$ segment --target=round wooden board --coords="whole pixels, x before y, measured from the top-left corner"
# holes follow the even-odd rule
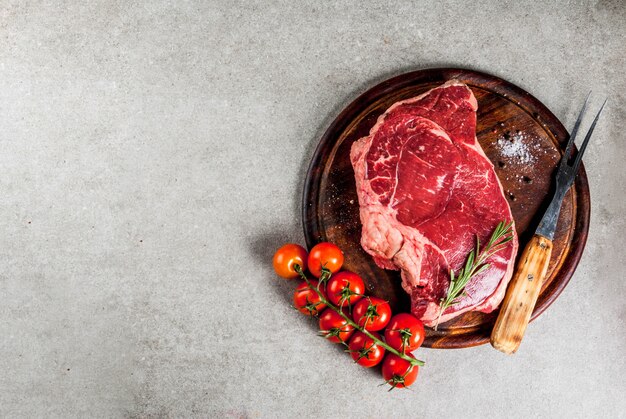
[[[345,254],[344,268],[356,272],[364,278],[369,293],[388,300],[395,311],[410,311],[408,295],[401,289],[399,272],[380,269],[360,245],[361,227],[354,175],[349,158],[350,148],[354,141],[368,134],[378,117],[393,103],[418,95],[451,79],[456,79],[467,84],[478,100],[477,123],[477,137],[486,154],[493,163],[510,203],[522,249],[532,235],[548,203],[553,186],[553,174],[568,134],[558,119],[540,102],[528,93],[506,81],[487,74],[461,69],[429,69],[404,74],[385,81],[365,92],[340,113],[321,139],[311,162],[305,183],[303,198],[303,223],[308,248],[321,241],[330,241],[341,247]],[[590,212],[589,191],[585,170],[582,166],[573,187],[565,196],[559,219],[548,274],[532,317],[536,318],[556,299],[568,282],[580,260],[587,236]],[[438,332],[428,328],[424,346],[436,348],[463,348],[487,343],[497,315],[497,311],[490,313],[469,312],[439,326]],[[506,142],[522,143],[524,147],[514,147]]]

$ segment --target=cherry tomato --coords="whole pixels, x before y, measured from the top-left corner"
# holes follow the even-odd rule
[[[381,362],[385,354],[385,350],[382,346],[377,345],[375,341],[360,331],[357,331],[352,337],[349,342],[349,350],[352,357],[358,364],[367,368],[373,367]],[[371,333],[379,339],[381,336],[376,333]]]
[[[385,331],[385,342],[392,347],[397,350],[404,353],[410,352],[420,347],[424,341],[425,335],[424,326],[422,322],[411,314],[405,313],[400,313],[392,317]]]
[[[323,311],[319,319],[319,326],[321,334],[331,342],[336,343],[346,342],[349,337],[351,336],[354,331],[354,327],[349,324],[345,319],[332,309],[328,308]],[[349,315],[348,313],[344,312],[344,314]]]
[[[412,366],[409,362],[393,354],[389,353],[384,359],[382,367],[382,372],[384,380],[392,386],[392,388],[401,388],[410,386],[414,383],[418,375],[419,367],[416,365]],[[412,358],[412,355],[407,355]]]
[[[388,303],[380,298],[372,297],[366,297],[358,301],[353,308],[353,320],[360,326],[369,331],[378,331],[383,329],[391,319],[391,309]]]
[[[308,268],[312,275],[319,278],[322,273],[322,268],[326,268],[332,273],[338,272],[343,264],[344,258],[342,251],[334,244],[326,242],[322,242],[314,246],[309,253],[308,260]]]
[[[301,281],[294,294],[293,302],[295,307],[301,312],[306,315],[315,316],[327,306],[323,303],[322,303],[318,294],[312,287],[317,287],[319,281],[310,280],[311,286],[304,281]]]
[[[365,291],[364,283],[360,276],[350,271],[344,271],[334,274],[326,285],[326,291],[329,301],[338,306],[350,306],[360,299],[361,299]]]
[[[293,279],[299,276],[295,269],[295,264],[299,265],[303,272],[307,267],[307,252],[302,246],[290,243],[291,244],[286,244],[278,249],[274,255],[273,260],[273,265],[274,269],[279,276],[288,279]]]

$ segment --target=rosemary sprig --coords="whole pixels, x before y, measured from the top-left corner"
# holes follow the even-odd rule
[[[476,248],[470,252],[467,258],[465,266],[455,275],[454,271],[450,269],[450,284],[446,296],[440,300],[440,310],[438,318],[434,328],[436,331],[442,315],[445,310],[451,306],[458,303],[458,300],[466,295],[464,291],[471,278],[489,268],[490,264],[485,261],[494,254],[504,248],[505,244],[513,239],[513,222],[506,223],[502,220],[496,227],[490,239],[481,251],[480,246],[480,241],[478,237],[476,239]]]

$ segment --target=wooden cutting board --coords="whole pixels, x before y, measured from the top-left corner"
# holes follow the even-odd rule
[[[409,297],[401,288],[399,272],[380,269],[360,245],[361,227],[354,175],[349,158],[350,148],[353,142],[369,133],[377,118],[394,102],[416,96],[451,79],[456,79],[467,84],[478,100],[477,123],[477,137],[485,153],[493,163],[512,210],[522,250],[532,235],[548,203],[553,185],[553,174],[568,136],[567,131],[560,122],[542,103],[525,91],[504,80],[483,73],[459,69],[429,69],[407,73],[385,81],[365,92],[341,112],[322,137],[312,159],[305,183],[303,198],[303,223],[308,248],[321,241],[329,241],[338,245],[345,253],[344,269],[354,271],[363,277],[369,293],[388,300],[395,312],[410,312]],[[575,184],[565,197],[559,219],[548,274],[532,317],[536,318],[557,298],[567,284],[579,261],[587,238],[590,212],[590,194],[585,170],[582,165]],[[469,312],[439,326],[438,331],[428,329],[424,346],[436,348],[463,348],[487,343],[498,311],[490,313]]]

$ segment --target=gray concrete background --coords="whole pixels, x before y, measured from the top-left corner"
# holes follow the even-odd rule
[[[624,275],[626,121],[626,4],[617,1],[555,2],[516,1],[335,3],[210,1],[206,2],[1,2],[0,12],[0,417],[481,417],[625,417],[626,283]],[[305,170],[319,136],[340,110],[365,89],[390,76],[410,70],[436,66],[460,66],[489,72],[514,82],[537,96],[570,128],[585,94],[592,88],[595,107],[606,94],[611,100],[586,157],[593,201],[589,242],[575,277],[557,302],[530,328],[518,354],[508,358],[487,346],[457,351],[419,350],[427,364],[412,391],[387,392],[376,373],[356,368],[338,349],[316,337],[312,325],[288,306],[293,284],[275,279],[270,262],[272,251],[285,241],[301,242],[300,198]]]

